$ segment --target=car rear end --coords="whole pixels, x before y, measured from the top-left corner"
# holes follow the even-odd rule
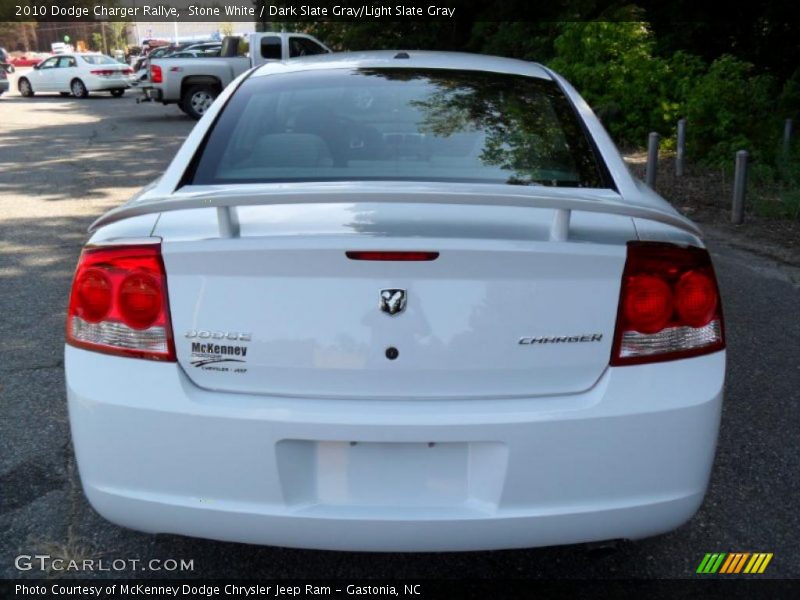
[[[671,225],[648,222],[646,237],[629,216],[605,213],[619,201],[591,148],[569,132],[570,147],[589,152],[588,173],[556,173],[571,185],[510,190],[508,185],[408,181],[234,186],[223,195],[237,208],[234,232],[214,206],[133,216],[98,229],[80,259],[69,304],[65,369],[74,444],[85,492],[94,507],[109,520],[135,529],[285,546],[356,550],[460,550],[538,546],[646,536],[668,531],[687,521],[702,503],[713,460],[724,386],[724,331],[719,293],[709,255],[695,235]],[[451,173],[467,160],[471,146],[457,131],[423,143],[388,111],[369,120],[400,162],[411,162],[421,143],[430,144],[425,167]],[[225,175],[230,140],[247,131],[247,107],[232,105],[208,135],[176,202],[193,198]],[[273,152],[269,169],[305,169],[318,143],[293,114],[291,133],[265,133],[263,153],[280,140],[293,152],[285,160]],[[403,81],[422,78],[462,101],[476,74],[440,81],[427,73],[387,77],[387,92],[397,99]],[[489,115],[499,115],[497,84],[489,81],[477,96]],[[356,157],[363,141],[346,138],[349,170],[364,167]],[[250,107],[266,122],[266,107],[292,104],[268,100]],[[561,206],[578,206],[560,236]],[[356,93],[352,111],[366,110],[366,93]],[[548,99],[559,104],[557,89],[542,87]],[[445,101],[435,91],[418,102]],[[363,156],[377,172],[388,165]],[[371,88],[373,102],[387,100]],[[407,167],[392,162],[394,174]]]
[[[131,87],[131,80],[134,75],[133,69],[127,65],[119,62],[107,56],[98,54],[79,54],[80,78],[84,83],[88,91],[93,92],[100,91],[123,90]]]
[[[131,78],[134,74],[133,70],[129,67],[122,65],[119,67],[110,67],[104,66],[92,67],[88,72],[85,81],[88,91],[107,91],[121,89],[126,89],[131,87]]]

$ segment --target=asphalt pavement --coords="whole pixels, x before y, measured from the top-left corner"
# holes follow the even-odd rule
[[[193,560],[194,570],[179,575],[202,577],[380,578],[475,577],[554,578],[695,577],[695,569],[706,552],[774,552],[765,577],[800,577],[800,444],[800,277],[797,269],[737,248],[711,232],[710,245],[722,288],[729,346],[728,381],[718,451],[709,492],[697,516],[676,532],[622,545],[614,552],[589,551],[583,546],[492,552],[425,554],[376,554],[312,551],[232,544],[167,535],[148,535],[116,527],[95,514],[82,495],[71,446],[64,389],[63,342],[65,309],[72,273],[90,222],[160,174],[194,124],[174,106],[136,105],[131,93],[119,99],[97,94],[85,100],[47,96],[24,99],[13,93],[0,98],[0,418],[0,578],[58,576],[59,572],[17,571],[16,556],[40,554],[77,559]],[[165,572],[128,569],[98,575],[161,577]]]

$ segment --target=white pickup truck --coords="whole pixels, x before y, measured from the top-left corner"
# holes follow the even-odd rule
[[[175,103],[189,116],[199,119],[225,87],[239,75],[249,69],[264,63],[298,57],[330,53],[330,49],[311,35],[291,32],[264,32],[251,34],[246,38],[230,36],[224,38],[219,57],[201,58],[172,58],[164,57],[150,62],[149,80],[141,88],[143,92],[143,101],[153,101],[169,104]]]

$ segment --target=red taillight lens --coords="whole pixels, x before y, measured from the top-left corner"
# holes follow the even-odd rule
[[[133,70],[130,68],[126,68],[122,70],[122,73],[126,75],[129,75],[133,74]]]
[[[111,307],[112,301],[112,289],[110,280],[103,270],[95,268],[88,268],[76,281],[75,285],[76,303],[76,315],[90,322],[97,322],[107,315]]]
[[[431,261],[439,257],[439,252],[417,251],[346,251],[346,256],[352,260],[379,261]]]
[[[157,65],[151,64],[150,67],[150,81],[153,83],[163,83],[163,75],[161,67]]]
[[[715,281],[705,272],[688,271],[681,276],[675,287],[675,302],[677,313],[683,322],[693,327],[701,327],[706,325],[714,318],[718,301],[718,295]]]
[[[115,72],[114,70],[102,69],[98,70],[92,70],[89,72],[93,75],[102,76],[110,76],[114,74]]]
[[[101,352],[155,360],[176,361],[169,313],[166,277],[159,244],[87,248],[83,251],[75,274],[67,318],[66,342],[75,346]]]
[[[661,330],[669,321],[673,311],[672,291],[666,281],[657,276],[644,274],[630,277],[625,283],[626,289],[623,298],[623,312],[626,322],[632,329],[644,333],[653,333]]]
[[[126,324],[135,329],[146,329],[155,322],[160,313],[163,302],[163,296],[160,284],[154,277],[145,273],[135,273],[126,277],[120,285],[118,301],[121,316]]]
[[[611,359],[611,366],[619,366],[684,358],[718,351],[725,347],[723,320],[718,288],[708,253],[705,249],[653,242],[629,242],[626,262],[622,280],[619,308]]]

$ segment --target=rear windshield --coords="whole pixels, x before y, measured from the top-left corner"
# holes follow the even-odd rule
[[[390,69],[335,69],[251,77],[240,86],[220,115],[194,163],[188,182],[198,184],[365,180],[481,182],[574,187],[608,187],[601,174],[599,162],[570,103],[554,82],[531,77],[469,71]]]
[[[84,55],[80,57],[86,62],[93,65],[112,64],[119,64],[119,62],[108,56],[102,55]]]

